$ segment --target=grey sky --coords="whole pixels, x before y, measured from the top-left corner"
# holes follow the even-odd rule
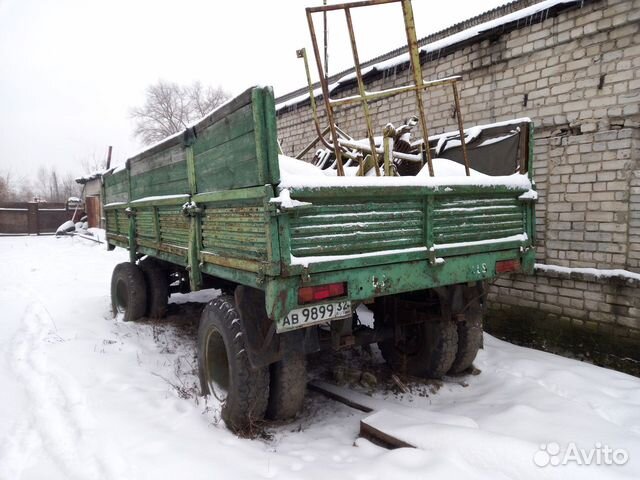
[[[183,83],[199,80],[205,84],[220,85],[235,95],[253,84],[274,85],[276,97],[304,85],[305,79],[301,62],[295,58],[295,50],[304,46],[311,50],[303,7],[321,4],[320,0],[251,1],[153,0],[0,0],[0,173],[9,170],[16,176],[34,175],[40,165],[57,165],[60,171],[81,175],[80,161],[88,156],[104,157],[108,145],[114,145],[114,164],[119,163],[142,147],[132,136],[132,124],[128,114],[130,107],[143,103],[145,87],[160,78]],[[353,16],[363,61],[404,44],[399,5],[367,8]],[[502,4],[506,0],[449,0],[445,2],[413,0],[418,35],[423,36]],[[338,71],[351,65],[343,15],[336,13],[329,18],[330,44],[330,71]],[[322,28],[319,16],[316,28]]]

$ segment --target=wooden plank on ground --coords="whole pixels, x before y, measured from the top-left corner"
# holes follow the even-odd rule
[[[320,393],[332,399],[340,402],[355,409],[368,413],[373,411],[373,408],[358,401],[351,395],[346,395],[345,390],[323,382],[309,382],[307,386],[309,389]]]
[[[359,436],[365,438],[375,444],[389,449],[402,448],[415,448],[414,446],[386,432],[378,427],[380,417],[379,413],[386,414],[385,410],[361,419]],[[345,388],[339,387],[322,382],[309,382],[308,388],[355,409],[368,413],[375,412],[372,403],[366,400],[362,395]],[[368,421],[373,418],[375,421]]]
[[[391,449],[400,448],[422,448],[431,443],[437,432],[448,431],[464,432],[468,430],[471,433],[479,431],[477,423],[468,417],[431,411],[427,409],[411,407],[389,400],[377,399],[347,388],[319,381],[315,381],[308,384],[308,388],[353,408],[369,414],[361,419],[359,435],[380,446]]]
[[[375,444],[389,449],[406,448],[416,448],[415,446],[400,439],[384,431],[369,423],[369,419],[373,417],[373,415],[360,420],[360,430],[359,435]],[[387,412],[379,412],[383,414]]]

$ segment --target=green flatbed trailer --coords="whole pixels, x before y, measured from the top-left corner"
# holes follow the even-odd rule
[[[295,414],[305,390],[291,387],[304,379],[303,355],[325,347],[340,348],[377,341],[385,358],[392,366],[417,375],[438,376],[469,367],[481,342],[482,282],[508,271],[533,272],[535,231],[534,200],[530,185],[494,182],[438,184],[366,182],[361,185],[317,184],[287,186],[292,202],[281,201],[282,186],[273,91],[269,88],[251,88],[190,128],[133,157],[122,168],[103,175],[103,195],[108,245],[129,249],[130,266],[117,266],[112,283],[113,308],[124,310],[125,319],[162,314],[169,291],[178,287],[192,291],[210,287],[221,288],[227,294],[204,310],[199,342],[200,373],[204,391],[223,399],[223,416],[231,428],[239,429],[265,414],[280,418]],[[520,127],[518,157],[525,178],[532,179],[532,126],[524,124]],[[352,317],[358,304],[369,303],[377,318],[374,329],[358,326]],[[254,385],[247,394],[237,393],[234,381]],[[223,344],[227,355],[212,359]],[[256,390],[271,390],[266,401]],[[226,318],[239,319],[231,326],[225,326]],[[241,367],[233,357],[243,356]],[[242,380],[233,376],[244,370]],[[241,337],[241,345],[229,345]]]

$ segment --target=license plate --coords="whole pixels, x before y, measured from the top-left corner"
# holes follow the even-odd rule
[[[305,307],[292,310],[285,317],[282,322],[282,330],[300,328],[319,323],[322,323],[338,319],[345,318],[352,316],[351,305],[351,301],[343,301]]]

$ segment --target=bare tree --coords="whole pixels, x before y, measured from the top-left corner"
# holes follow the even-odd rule
[[[32,186],[30,180],[25,177],[17,177],[10,171],[5,171],[0,174],[0,202],[15,202],[32,201],[34,196]]]
[[[188,95],[189,103],[189,110],[192,117],[189,121],[193,121],[205,116],[214,109],[223,103],[229,98],[229,94],[220,87],[215,88],[210,86],[204,87],[202,85],[198,80],[185,89]]]
[[[230,95],[221,88],[205,87],[198,81],[189,86],[182,86],[174,82],[159,81],[146,89],[146,100],[143,106],[131,109],[130,114],[136,123],[134,133],[145,145],[155,143],[186,128],[188,124],[205,115],[228,99]]]
[[[67,201],[71,197],[80,197],[81,195],[82,189],[81,185],[76,182],[74,177],[71,173],[67,173],[61,178],[60,185],[60,189],[63,200],[61,201]]]
[[[42,165],[40,165],[37,171],[35,180],[34,189],[37,197],[45,200],[49,200],[51,196],[50,185],[48,171],[46,167]]]
[[[11,176],[10,172],[6,171],[0,175],[0,202],[4,202],[12,200],[13,194],[11,182]]]
[[[23,178],[21,182],[19,183],[14,195],[13,200],[16,201],[33,201],[35,194],[32,183],[29,179]]]
[[[80,163],[83,173],[88,175],[105,170],[107,165],[107,157],[100,159],[94,151],[90,156],[88,155],[80,161]]]
[[[49,168],[41,165],[37,171],[35,183],[33,190],[37,197],[48,202],[66,202],[69,197],[74,196],[80,196],[81,187],[75,182],[72,174],[68,173],[61,175],[54,166]],[[27,185],[26,190],[32,190],[31,186]]]

